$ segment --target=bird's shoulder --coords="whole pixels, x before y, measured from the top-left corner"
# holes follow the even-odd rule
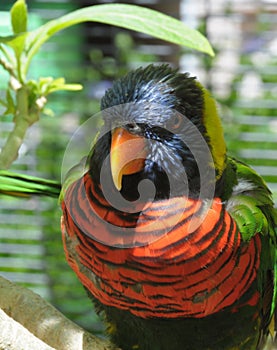
[[[250,240],[255,234],[259,233],[263,235],[270,235],[272,241],[276,246],[277,230],[277,213],[273,203],[272,194],[262,177],[253,169],[243,162],[231,157],[228,157],[227,165],[226,183],[232,183],[231,191],[229,191],[229,196],[226,200],[226,209],[234,219],[236,222],[244,240]]]
[[[83,177],[83,176],[88,170],[88,166],[87,161],[88,157],[86,156],[80,160],[80,162],[75,165],[67,171],[64,177],[62,187],[59,198],[59,202],[62,203],[64,199],[66,191],[72,184],[78,180]]]

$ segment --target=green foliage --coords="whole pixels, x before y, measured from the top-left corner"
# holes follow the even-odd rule
[[[14,173],[7,170],[0,170],[0,182],[1,184],[0,193],[6,194],[11,193],[15,194],[20,197],[28,197],[34,194],[38,195],[48,193],[49,196],[58,197],[60,192],[60,187],[55,181],[47,180],[43,180],[43,179],[28,175],[22,176],[19,174],[15,175]]]
[[[28,56],[28,60],[32,57],[46,40],[59,31],[76,24],[89,21],[94,22],[98,22],[112,25],[144,33],[160,39],[168,41],[175,44],[188,47],[208,54],[213,56],[213,51],[209,43],[205,37],[197,31],[188,27],[183,23],[171,17],[156,11],[145,8],[139,6],[123,4],[106,4],[104,5],[96,5],[77,10],[70,13],[55,20],[50,21],[36,30],[30,33],[26,41]]]
[[[139,6],[123,4],[115,4],[95,5],[80,9],[48,22],[32,31],[27,30],[28,18],[27,6],[25,0],[17,0],[12,7],[10,13],[13,33],[7,36],[0,37],[0,65],[10,74],[10,81],[6,91],[6,99],[0,101],[6,110],[4,114],[10,114],[14,116],[15,127],[8,138],[0,154],[0,168],[8,168],[17,157],[18,150],[22,143],[28,127],[37,121],[41,113],[52,115],[54,113],[45,107],[48,95],[56,91],[65,90],[77,91],[83,88],[78,84],[66,84],[64,78],[41,77],[37,80],[27,80],[28,73],[32,60],[43,44],[58,32],[73,25],[87,21],[103,23],[141,32],[167,41],[213,55],[213,51],[207,39],[197,31],[188,27],[183,23],[162,13]]]
[[[26,4],[24,0],[18,0],[14,5],[11,10],[11,19],[13,31],[14,35],[19,34],[27,31],[27,21],[28,19],[27,8]]]

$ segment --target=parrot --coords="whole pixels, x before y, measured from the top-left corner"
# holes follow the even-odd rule
[[[272,350],[276,344],[276,250],[277,216],[271,193],[261,176],[245,163],[228,155],[221,121],[215,99],[190,73],[182,73],[167,64],[151,64],[131,71],[114,82],[101,99],[100,107],[103,119],[103,125],[87,156],[69,171],[60,192],[62,238],[67,261],[84,287],[105,324],[107,334],[115,345],[124,350],[263,350],[270,340]],[[47,193],[56,196],[60,188],[50,183]],[[4,188],[0,192],[5,194],[28,193]],[[40,180],[33,178],[29,183],[38,184]]]

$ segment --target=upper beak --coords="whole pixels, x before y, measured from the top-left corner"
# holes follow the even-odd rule
[[[133,174],[142,170],[144,166],[146,155],[147,157],[147,149],[145,139],[141,136],[136,135],[132,134],[122,127],[117,127],[112,132],[110,159],[111,171],[114,184],[116,188],[120,191],[122,187],[122,179],[123,175],[128,175]]]

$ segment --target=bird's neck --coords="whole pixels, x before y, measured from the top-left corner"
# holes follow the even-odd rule
[[[184,196],[194,199],[200,198],[206,199],[202,195],[202,186],[206,187],[212,184],[213,190],[209,194],[209,200],[213,197],[218,197],[224,199],[230,195],[227,192],[225,184],[226,177],[230,172],[228,166],[219,179],[214,178],[214,184],[213,186],[211,179],[209,184],[202,180],[197,168],[189,167],[186,169],[188,169],[187,179],[177,173],[169,174],[160,169],[152,168],[148,172],[146,168],[137,173],[123,176],[122,181],[122,186],[119,194],[127,201],[138,201],[141,197],[144,202],[156,201]],[[105,188],[105,193],[111,193],[118,192],[113,183],[110,166],[105,167],[99,162],[94,160],[95,155],[93,154],[91,159],[89,172],[92,179],[93,183],[101,188]]]

